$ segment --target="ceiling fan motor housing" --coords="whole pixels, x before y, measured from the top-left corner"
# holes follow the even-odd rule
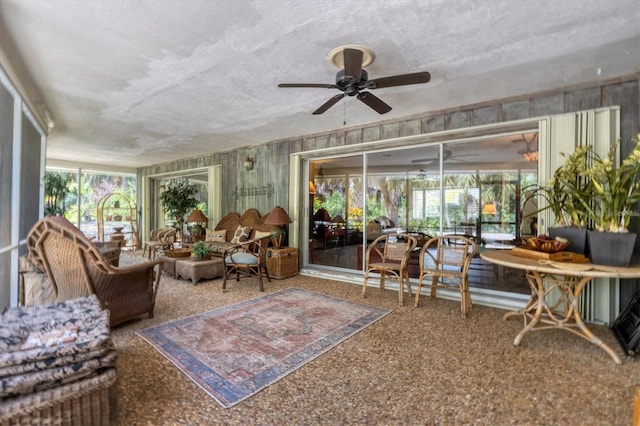
[[[358,81],[354,76],[345,75],[345,70],[340,70],[336,75],[336,86],[348,96],[355,96],[359,91],[365,87],[368,79],[368,75],[366,71],[362,68],[360,78]]]

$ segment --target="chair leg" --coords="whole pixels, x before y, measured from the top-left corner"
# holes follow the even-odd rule
[[[223,281],[222,292],[225,292],[226,290],[227,279],[228,275],[227,268],[225,267],[223,275]]]
[[[404,277],[406,280],[409,297],[412,298],[413,296],[410,281],[409,274],[408,270],[405,270],[404,273]]]
[[[399,302],[399,306],[403,306],[404,304],[404,281],[402,273],[399,273],[398,276],[399,291],[398,292]]]
[[[435,299],[436,297],[438,282],[438,278],[437,276],[433,276],[432,278],[432,282],[430,294],[431,299]]]
[[[262,265],[261,268],[263,268],[264,275],[266,275],[267,281],[270,282],[271,282],[267,266],[266,265]]]
[[[420,275],[418,282],[414,304],[414,307],[418,307],[419,303],[419,300],[421,291],[422,283],[424,276],[422,275]]]
[[[261,269],[260,265],[257,269],[257,272],[259,284],[259,290],[264,293],[264,289],[262,275]]]
[[[365,298],[365,296],[367,285],[368,280],[369,270],[366,270],[365,273],[363,285],[362,292],[362,298]]]

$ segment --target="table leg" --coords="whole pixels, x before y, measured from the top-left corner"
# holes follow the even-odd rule
[[[557,328],[571,332],[589,341],[604,350],[617,364],[621,364],[621,360],[613,350],[587,328],[581,316],[579,305],[579,298],[582,291],[591,278],[587,277],[578,280],[569,276],[543,274],[533,271],[528,271],[526,276],[531,288],[532,294],[530,299],[522,310],[507,313],[503,316],[505,320],[516,315],[523,315],[524,326],[514,340],[514,345],[518,346],[525,335],[530,331]],[[546,303],[546,297],[554,288],[560,292],[560,298],[550,306]],[[550,282],[549,289],[544,287],[545,281]],[[565,312],[556,310],[561,307]]]

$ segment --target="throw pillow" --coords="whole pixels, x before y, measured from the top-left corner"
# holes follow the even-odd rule
[[[205,241],[212,242],[226,242],[226,230],[222,229],[223,230],[216,230],[206,229],[206,234]]]
[[[253,229],[251,226],[244,226],[238,225],[237,229],[235,230],[233,238],[231,239],[231,243],[237,244],[241,243],[246,242],[249,238]]]

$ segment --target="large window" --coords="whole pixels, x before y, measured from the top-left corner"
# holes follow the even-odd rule
[[[102,172],[95,172],[76,169],[47,168],[47,172],[58,174],[68,181],[68,193],[63,202],[64,210],[63,215],[86,235],[90,238],[98,238],[97,215],[98,202],[104,197],[113,193],[123,193],[133,200],[136,200],[136,176],[127,174],[110,174]]]

